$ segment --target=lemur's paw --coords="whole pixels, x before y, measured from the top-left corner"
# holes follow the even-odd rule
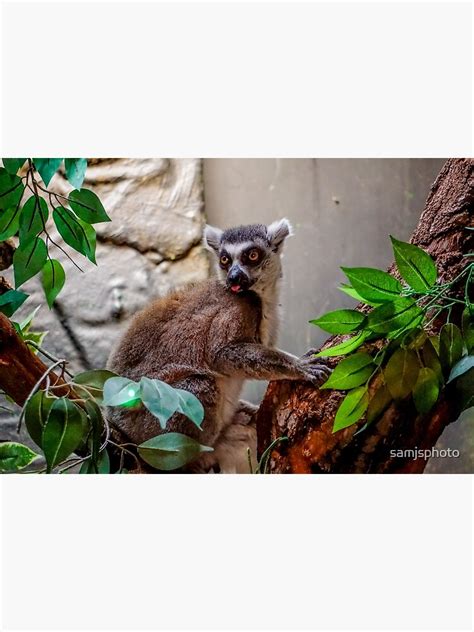
[[[319,386],[326,382],[331,372],[330,368],[323,365],[317,365],[307,370],[307,375],[306,373],[305,379],[310,382],[316,386]]]
[[[305,373],[305,379],[310,382],[318,386],[325,382],[329,377],[332,371],[330,367],[323,363],[320,358],[315,358],[316,349],[311,349],[299,360]]]

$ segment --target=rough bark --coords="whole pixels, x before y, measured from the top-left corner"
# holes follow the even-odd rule
[[[332,430],[335,414],[345,394],[338,391],[318,390],[308,384],[282,381],[270,383],[257,416],[258,444],[260,454],[277,438],[286,436],[289,440],[277,444],[272,451],[268,470],[273,473],[422,472],[426,464],[425,459],[407,460],[390,458],[390,449],[425,448],[433,447],[445,427],[457,418],[456,408],[449,392],[445,393],[428,415],[417,415],[412,406],[392,404],[378,421],[356,436],[362,422],[333,434]],[[436,262],[442,282],[452,280],[467,264],[463,255],[474,249],[474,233],[464,228],[474,226],[474,159],[450,159],[444,166],[432,187],[417,228],[410,241],[428,251]],[[326,342],[323,348],[343,340],[343,336],[334,336]],[[435,332],[443,322],[440,318],[433,325]],[[338,359],[328,359],[331,366],[336,366]],[[393,265],[389,271],[397,274]]]
[[[8,268],[11,266],[13,259],[13,255],[15,251],[15,248],[12,240],[8,240],[0,242],[0,271]]]
[[[0,313],[0,388],[12,398],[18,405],[22,406],[31,391],[48,369],[38,356],[34,354],[28,346],[18,335],[8,318]],[[57,385],[64,384],[64,389],[59,388],[54,392],[60,396],[69,396],[71,391],[62,378],[54,372],[49,372],[50,385]],[[41,387],[46,387],[46,377],[41,383]]]

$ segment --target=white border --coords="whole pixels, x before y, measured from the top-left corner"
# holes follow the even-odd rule
[[[215,157],[429,157],[469,155],[472,150],[471,44],[471,5],[467,2],[285,2],[213,2],[51,3],[4,1],[2,7],[9,26],[3,31],[3,44],[9,61],[3,65],[3,84],[9,97],[4,114],[3,141],[6,153],[19,155],[34,148],[55,155],[120,156],[152,156],[161,155]]]
[[[114,538],[121,539],[116,545],[121,547],[124,539],[137,530],[140,546],[151,546],[154,541],[141,530],[142,521],[151,515],[150,502],[166,494],[173,495],[173,518],[167,526],[172,530],[175,520],[178,530],[185,524],[192,528],[197,514],[192,515],[193,521],[185,511],[187,496],[194,496],[207,504],[209,511],[206,520],[210,520],[213,530],[200,534],[200,545],[204,549],[215,552],[216,532],[221,536],[219,529],[227,524],[226,543],[243,534],[248,548],[246,554],[252,559],[259,559],[267,543],[266,535],[274,529],[271,519],[261,515],[254,529],[250,528],[245,510],[236,517],[233,507],[226,504],[232,488],[237,507],[247,498],[249,504],[257,503],[259,510],[267,497],[267,490],[261,495],[263,486],[279,488],[278,502],[286,503],[286,512],[281,512],[281,523],[283,528],[287,521],[287,529],[292,532],[291,520],[296,511],[293,504],[296,499],[305,499],[317,490],[313,509],[315,513],[310,525],[315,539],[327,533],[335,524],[337,529],[348,517],[344,512],[346,497],[356,496],[365,507],[364,515],[358,516],[357,528],[369,535],[360,536],[360,541],[366,544],[374,527],[381,518],[385,507],[384,498],[388,489],[392,490],[392,498],[398,502],[405,498],[408,504],[414,503],[417,497],[427,499],[424,495],[419,495],[419,485],[425,485],[435,491],[435,502],[441,507],[445,507],[444,498],[453,508],[451,512],[441,512],[440,521],[434,519],[431,513],[421,512],[417,514],[416,527],[405,539],[405,553],[408,559],[413,560],[412,573],[420,573],[418,588],[428,586],[432,579],[429,575],[423,574],[416,563],[418,553],[416,542],[435,533],[439,535],[436,551],[439,558],[452,554],[454,547],[462,551],[461,567],[470,554],[472,567],[472,537],[463,536],[466,518],[465,512],[470,506],[472,523],[473,494],[471,481],[470,490],[466,488],[467,477],[452,476],[412,477],[401,478],[385,477],[382,481],[383,494],[379,499],[374,493],[378,477],[366,477],[359,483],[350,477],[313,477],[310,491],[305,491],[305,477],[299,477],[295,483],[285,483],[283,478],[279,477],[273,482],[260,482],[252,479],[252,485],[248,488],[244,478],[230,480],[228,485],[224,485],[221,494],[211,490],[211,485],[217,485],[217,481],[199,481],[198,489],[191,495],[192,481],[184,483],[176,477],[155,477],[151,483],[147,483],[144,478],[122,484],[122,480],[99,478],[92,479],[98,484],[87,483],[90,478],[79,479],[69,477],[63,482],[45,478],[6,477],[0,478],[0,499],[2,510],[1,530],[3,521],[7,522],[9,531],[16,530],[15,517],[23,518],[23,524],[19,525],[18,532],[23,533],[25,523],[28,527],[28,535],[20,547],[12,548],[12,541],[6,541],[2,551],[1,567],[7,580],[19,581],[15,575],[20,569],[28,579],[31,572],[36,572],[38,579],[36,586],[43,591],[48,580],[38,563],[49,546],[53,551],[55,546],[64,536],[64,529],[58,531],[58,522],[48,519],[48,507],[54,513],[54,508],[67,506],[66,492],[75,496],[77,503],[85,507],[96,506],[96,513],[91,516],[97,523],[102,538],[99,542],[106,543],[106,557],[114,543]],[[22,128],[25,120],[16,116],[22,112],[8,110],[8,121],[1,116],[3,137],[5,141],[5,130],[10,138],[8,145],[3,144],[3,153],[20,154],[22,148],[35,149],[36,154],[97,155],[161,155],[244,156],[363,156],[415,156],[472,155],[474,140],[472,120],[466,121],[458,104],[474,103],[474,85],[472,81],[470,91],[467,78],[472,76],[472,51],[455,58],[459,65],[464,81],[455,85],[455,97],[447,103],[440,104],[435,98],[430,101],[433,109],[427,112],[426,127],[434,110],[452,126],[453,136],[438,143],[433,127],[423,144],[416,131],[411,135],[410,107],[404,109],[404,98],[414,101],[426,98],[426,89],[406,95],[400,90],[401,97],[387,104],[387,120],[396,118],[402,110],[401,122],[406,124],[403,129],[377,128],[372,121],[362,139],[357,127],[352,134],[346,132],[343,139],[334,134],[334,111],[330,112],[324,129],[319,128],[317,137],[308,142],[304,131],[312,121],[304,120],[299,111],[293,134],[288,136],[288,116],[292,112],[281,104],[283,115],[281,121],[279,144],[272,138],[266,138],[267,145],[253,133],[252,125],[251,108],[241,126],[231,124],[220,128],[212,118],[202,116],[202,126],[205,131],[201,138],[192,128],[181,131],[181,135],[168,135],[165,123],[169,122],[172,129],[176,121],[176,113],[167,121],[158,118],[156,127],[150,129],[150,122],[137,112],[136,105],[124,84],[113,84],[107,86],[111,101],[117,103],[117,96],[123,98],[118,103],[125,122],[123,128],[116,135],[104,134],[97,119],[95,130],[89,122],[85,127],[66,125],[67,134],[61,129],[59,134],[54,128],[54,122],[62,118],[57,112],[48,139],[41,134],[42,126],[47,126],[48,120],[41,103],[35,102],[34,130]],[[67,86],[77,80],[74,68],[70,68],[71,56],[56,54],[45,62],[40,53],[50,42],[46,36],[46,25],[52,24],[51,16],[58,12],[54,2],[50,4],[50,17],[44,15],[41,27],[31,20],[32,29],[22,19],[22,29],[17,33],[11,23],[4,25],[5,56],[2,61],[2,69],[12,65],[19,74],[24,67],[22,63],[27,56],[35,71],[42,76],[42,95],[46,92],[46,82],[51,79]],[[447,60],[463,39],[469,50],[468,42],[459,35],[463,29],[463,25],[458,29],[454,28],[437,42],[430,42],[437,49],[433,51],[425,43],[422,30],[418,35],[418,47],[423,47],[427,66],[431,64],[441,48]],[[88,73],[92,75],[97,69],[97,50],[87,46],[90,42],[86,33],[69,31],[66,41],[66,50],[79,50],[84,54],[81,58]],[[140,54],[141,46],[140,35],[136,28],[136,21],[132,20],[129,25],[136,34],[135,40],[127,38],[122,44],[129,47],[130,58],[138,60],[137,69],[142,76],[151,76],[155,67],[152,59]],[[222,554],[218,560],[219,572],[213,575],[206,572],[212,564],[206,563],[202,574],[211,592],[216,585],[219,590],[229,580],[231,585],[239,579],[226,568]],[[113,512],[104,511],[109,492],[113,495],[120,482],[120,500],[125,508],[132,506],[138,497],[143,499],[143,507],[136,507],[131,515],[127,514],[124,522]],[[82,587],[87,586],[88,566],[88,556],[71,560],[67,558],[69,547],[65,546],[62,562],[68,563],[73,570],[73,581]],[[330,548],[322,550],[323,557],[319,560],[318,575],[310,573],[308,581],[314,580],[320,589],[317,593],[322,601],[333,598],[332,594],[326,595],[323,580],[327,565],[331,574],[333,561],[328,562],[327,554]],[[445,594],[439,597],[439,601],[449,600],[461,583],[460,590],[465,590],[466,584],[457,573],[449,575],[441,573],[443,581],[449,578],[450,584]],[[205,27],[199,24],[199,33],[203,46],[213,38],[217,22],[209,20]],[[84,535],[82,519],[77,523],[73,520],[68,522],[67,527],[71,540],[81,541]],[[372,585],[378,590],[379,579],[368,575],[365,581],[365,591],[361,600],[362,605],[367,599],[372,606]],[[20,612],[29,608],[29,596],[26,590],[26,582],[20,581],[17,586],[23,597],[18,607]],[[112,18],[104,30],[104,59],[108,57],[107,38],[112,37],[117,25]],[[43,513],[27,516],[23,513],[30,499],[41,502]],[[80,118],[85,112],[80,108],[81,102],[76,102],[77,111],[73,112],[72,101],[67,99],[67,91],[59,90],[57,94],[67,102],[71,113]],[[468,2],[459,3],[422,0],[416,5],[445,5],[456,12],[456,4],[470,5]],[[405,58],[404,76],[409,76],[414,69],[409,62],[410,56],[417,57],[417,51],[412,48]],[[137,564],[124,561],[121,572],[128,577],[137,577],[132,573]],[[403,524],[399,529],[395,523],[391,531],[387,526],[387,540],[391,541],[403,532]],[[175,557],[171,556],[173,539],[170,533],[169,545],[163,550],[171,567],[175,562]],[[186,593],[193,588],[184,581],[181,589],[184,596],[178,604],[182,609],[187,606]],[[113,599],[110,594],[109,577],[105,572],[102,589],[106,599]],[[51,580],[61,591],[64,587],[62,576],[49,569],[52,574]],[[385,546],[374,552],[373,558],[367,558],[367,566],[378,562],[378,557],[384,554]],[[94,3],[83,3],[82,11],[98,15]],[[406,575],[402,574],[399,578],[395,575],[389,579],[395,584],[387,589],[396,593],[395,582],[404,582]],[[36,630],[42,622],[41,617],[48,614],[39,607],[35,619]],[[178,504],[176,492],[180,484],[185,486],[183,502]],[[388,4],[383,0],[367,0],[364,11],[370,11],[370,4]],[[343,566],[340,572],[349,580],[354,569]],[[140,580],[134,590],[130,589],[126,594],[136,598],[140,591]],[[241,595],[241,586],[248,586],[247,573],[241,579],[237,593]],[[402,36],[397,43],[399,47],[410,46],[411,42]],[[360,574],[358,567],[354,576],[354,585],[359,589]],[[28,4],[21,0],[17,0],[12,4],[22,4],[21,11],[28,12]],[[327,76],[331,73],[332,58],[326,56]],[[123,598],[119,603],[112,603],[111,607],[117,609],[128,604]],[[409,11],[414,2],[400,2],[404,7],[400,11]],[[360,98],[370,101],[371,89],[366,89]],[[451,522],[455,515],[461,517],[460,528]],[[7,3],[2,2],[2,14],[9,15]],[[304,60],[299,59],[302,66],[311,77],[311,67],[304,66]],[[472,34],[474,30],[474,12],[471,12],[470,21]],[[132,3],[135,16],[140,9],[139,3]],[[236,518],[231,526],[225,521],[229,515]],[[353,624],[361,614],[360,610],[354,610]],[[293,492],[286,497],[282,490],[287,489],[289,485]],[[354,41],[349,37],[343,40],[348,47]],[[290,43],[288,51],[298,50],[298,41],[294,47]],[[152,484],[154,493],[144,493],[148,486]],[[409,515],[400,512],[400,520],[409,519]],[[28,100],[31,93],[24,89],[23,97]],[[4,489],[10,499],[6,504],[4,501]],[[93,539],[93,545],[102,551],[97,540]],[[390,29],[397,29],[397,23],[390,22]],[[177,93],[173,95],[179,103],[182,95]],[[339,49],[342,55],[347,51],[342,44]],[[246,68],[246,72],[254,72],[250,63]],[[213,95],[211,90],[203,99],[210,99]],[[346,0],[350,4],[361,5],[355,0]],[[339,0],[333,0],[330,4],[340,6]],[[70,4],[70,0],[61,0],[61,5]],[[236,112],[232,109],[228,112],[232,123],[232,115]],[[109,533],[115,533],[111,541],[107,539]],[[114,583],[121,573],[110,578]],[[385,44],[389,45],[394,42],[388,37]],[[154,593],[152,598],[159,600],[159,593]],[[214,4],[225,4],[227,0],[220,0]],[[386,625],[392,625],[389,613]],[[12,142],[13,133],[7,127],[13,129],[16,141]],[[334,35],[341,41],[341,31]],[[193,100],[188,106],[192,110],[195,105]],[[130,120],[138,124],[135,128],[130,125]],[[226,509],[228,516],[222,515],[222,508]],[[336,93],[340,94],[341,88],[336,85]],[[184,4],[179,0],[174,0],[173,4]],[[394,77],[395,81],[402,85],[399,77]],[[20,46],[25,38],[27,41],[25,54],[25,44]],[[79,79],[83,72],[80,67],[78,71]],[[223,47],[227,45],[227,40],[223,37]],[[64,519],[64,511],[60,511],[60,518]],[[110,7],[115,3],[104,0]],[[244,38],[241,45],[245,46],[248,42]],[[408,576],[405,581],[412,582],[412,577]],[[346,607],[338,602],[336,608]],[[35,5],[41,4],[38,0],[32,0]],[[23,136],[18,131],[22,129],[26,132]],[[194,51],[200,55],[200,46]],[[204,74],[207,69],[202,66],[201,70]],[[235,111],[240,101],[235,101]],[[43,620],[43,630],[48,624]],[[359,125],[363,124],[364,119],[359,119]],[[11,556],[18,553],[13,562]],[[261,2],[262,6],[272,2]],[[430,27],[434,21],[431,15]],[[294,124],[294,116],[289,119]],[[34,540],[37,526],[39,530]],[[156,618],[151,625],[156,626]],[[313,2],[307,4],[326,4]],[[99,622],[94,618],[92,624]],[[96,85],[92,76],[92,85]],[[14,494],[14,503],[10,500]],[[330,490],[331,499],[327,496]],[[226,550],[221,546],[219,551]],[[66,487],[61,490],[62,483]],[[305,531],[301,537],[307,536]],[[73,622],[73,614],[69,620]]]
[[[434,476],[109,476],[17,476],[3,477],[3,517],[4,629],[50,629],[283,629],[312,630],[319,629],[447,629],[470,630],[472,586],[470,557],[472,480],[468,475]]]

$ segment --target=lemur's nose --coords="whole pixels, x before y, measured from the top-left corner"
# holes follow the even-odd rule
[[[249,283],[249,279],[243,270],[238,266],[232,266],[227,276],[227,282],[232,292],[237,293],[247,288]]]

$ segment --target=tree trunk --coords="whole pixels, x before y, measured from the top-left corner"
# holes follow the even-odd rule
[[[426,464],[425,458],[411,459],[394,458],[390,456],[390,449],[427,449],[434,446],[445,426],[457,418],[456,409],[450,393],[446,391],[428,415],[417,415],[411,407],[393,403],[376,423],[355,436],[363,421],[333,434],[332,430],[335,414],[344,396],[340,391],[319,390],[307,384],[285,381],[271,382],[257,415],[258,445],[260,455],[274,441],[284,436],[288,439],[275,445],[271,453],[268,471],[275,473],[343,473],[422,472]],[[435,261],[441,282],[451,281],[465,266],[467,260],[462,256],[474,249],[474,232],[465,229],[474,225],[474,159],[450,159],[444,166],[433,185],[417,228],[410,241],[429,252]],[[343,336],[333,336],[321,348],[343,341]],[[432,324],[435,332],[442,326],[443,322],[440,318]],[[335,367],[338,359],[328,358],[328,363]],[[396,275],[395,266],[389,270]]]
[[[23,405],[31,391],[48,370],[48,368],[18,335],[11,322],[6,316],[0,313],[0,388],[6,393],[19,405]],[[64,384],[64,389],[58,389],[54,392],[59,396],[71,396],[71,389],[60,376],[53,372],[49,372],[48,375],[51,386]],[[46,377],[41,382],[41,388],[46,388]]]

